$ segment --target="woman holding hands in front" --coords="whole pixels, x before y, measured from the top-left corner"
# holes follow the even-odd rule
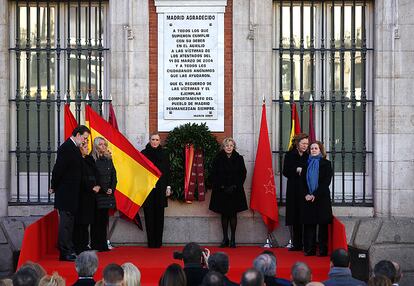
[[[332,221],[332,211],[329,184],[330,186],[332,175],[332,171],[331,162],[326,159],[326,153],[323,143],[316,141],[310,145],[310,153],[307,166],[303,176],[306,181],[304,194],[305,200],[303,211],[304,237],[304,248],[305,256],[309,256],[316,255],[316,230],[318,225],[318,233],[319,251],[318,256],[327,256],[328,250],[328,226]]]

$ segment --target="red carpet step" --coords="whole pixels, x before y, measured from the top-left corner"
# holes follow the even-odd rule
[[[116,263],[121,264],[127,262],[132,262],[140,269],[142,277],[142,285],[158,285],[158,281],[161,275],[167,266],[172,263],[178,263],[183,265],[182,261],[173,259],[173,251],[182,251],[183,246],[173,246],[163,247],[159,249],[150,249],[146,247],[134,246],[121,246],[116,248],[109,252],[102,252],[98,253],[99,261],[99,267],[94,279],[98,280],[102,278],[102,271],[105,266],[110,263]],[[295,262],[300,261],[307,263],[311,267],[313,274],[313,280],[320,281],[327,279],[327,274],[329,270],[329,257],[306,257],[300,252],[288,252],[287,249],[279,248],[272,249],[277,258],[277,276],[283,278],[290,279],[290,269]],[[266,249],[255,246],[241,246],[234,249],[228,248],[208,247],[212,253],[220,251],[224,251],[229,255],[230,263],[230,268],[228,276],[235,282],[239,282],[242,274],[247,268],[250,268],[255,257]],[[58,261],[58,252],[45,255],[37,261],[44,267],[50,275],[54,270],[66,279],[67,285],[72,285],[77,278],[75,267],[73,262],[64,262]]]

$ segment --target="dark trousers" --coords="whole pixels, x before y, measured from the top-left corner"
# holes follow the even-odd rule
[[[304,248],[305,252],[312,252],[316,250],[316,237],[317,225],[318,227],[318,236],[319,252],[322,253],[327,253],[328,247],[327,248],[328,242],[328,225],[326,224],[320,224],[318,225],[314,224],[308,225],[310,224],[305,224],[304,227]]]
[[[293,246],[296,248],[302,249],[303,247],[303,225],[301,224],[293,224],[292,227],[292,238]]]
[[[73,235],[74,223],[75,219],[74,214],[68,211],[63,210],[59,210],[59,215],[58,238],[58,245],[61,257],[62,256],[64,256],[75,253],[74,249],[73,240]]]
[[[164,206],[160,205],[150,204],[144,207],[144,212],[146,229],[147,235],[148,247],[153,248],[158,248],[162,246],[162,241],[164,222]]]
[[[88,250],[89,238],[89,224],[81,224],[75,223],[73,234],[73,241],[75,250],[77,254],[79,254],[84,251]]]
[[[91,226],[91,248],[95,250],[102,251],[108,250],[107,241],[107,229],[109,221],[109,218],[108,209],[97,209],[96,211],[94,223]]]

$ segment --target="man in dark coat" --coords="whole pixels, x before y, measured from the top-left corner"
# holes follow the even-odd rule
[[[183,250],[182,257],[184,263],[184,267],[183,269],[186,275],[187,281],[187,286],[197,286],[201,284],[205,275],[208,273],[208,269],[202,266],[201,262],[203,258],[202,251],[200,247],[197,243],[192,242],[185,245]]]
[[[329,279],[322,283],[326,286],[364,286],[367,284],[364,282],[356,279],[352,277],[351,271],[349,267],[350,263],[350,258],[348,252],[344,249],[336,249],[331,255],[331,268],[328,274]]]
[[[209,271],[215,271],[222,274],[224,282],[224,286],[236,286],[240,284],[230,281],[227,276],[224,276],[228,273],[229,267],[229,258],[227,254],[223,252],[217,252],[209,256],[208,261],[208,265]]]
[[[79,148],[88,138],[90,134],[90,130],[85,125],[80,125],[74,129],[71,136],[58,148],[56,162],[53,169],[52,174],[50,193],[55,193],[55,201],[54,205],[59,213],[58,244],[60,252],[60,260],[69,261],[74,261],[76,257],[72,238],[74,225],[75,215],[77,211],[79,202],[79,195],[81,186],[82,172],[82,156]]]

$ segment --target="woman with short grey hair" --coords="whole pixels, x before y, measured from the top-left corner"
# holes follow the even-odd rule
[[[99,261],[95,251],[84,251],[78,255],[75,261],[75,267],[78,274],[78,279],[74,285],[79,286],[90,286],[95,285],[95,281],[93,278],[93,276],[97,270]]]
[[[259,271],[265,276],[275,276],[276,272],[276,261],[269,256],[271,255],[266,254],[262,254],[255,258],[255,259],[253,263],[254,268]]]

